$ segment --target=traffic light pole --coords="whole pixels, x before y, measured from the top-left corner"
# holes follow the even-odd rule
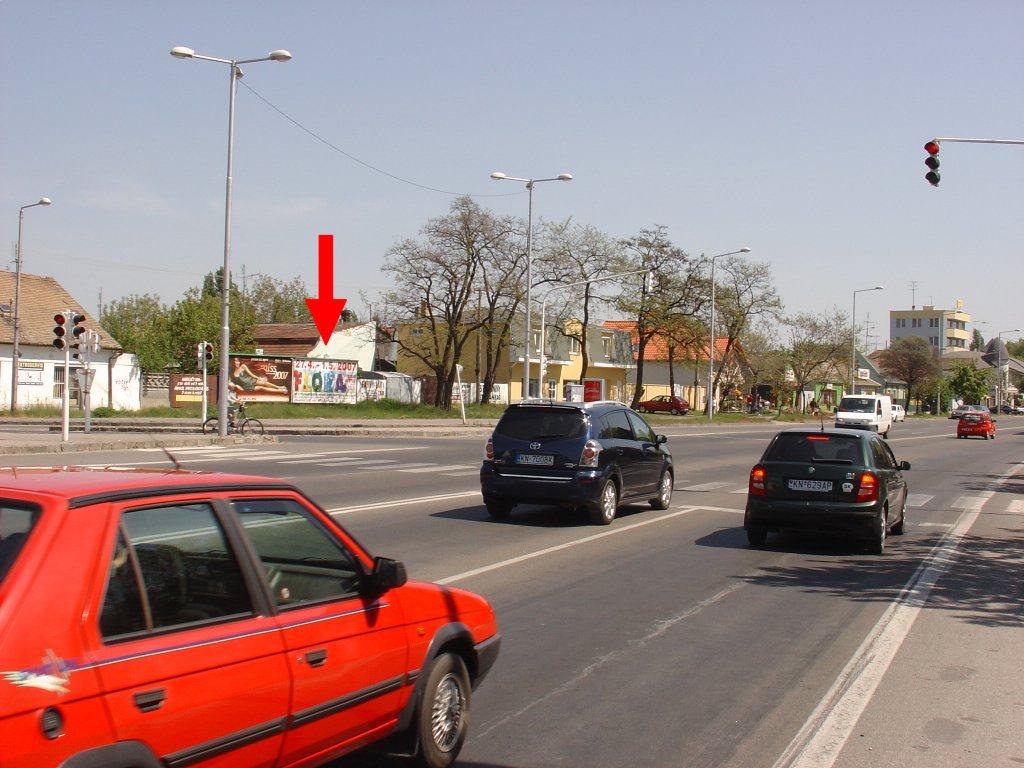
[[[940,186],[941,176],[938,170],[941,164],[939,157],[941,142],[984,144],[1019,145],[1024,145],[1024,140],[1007,140],[943,137],[938,137],[926,143],[924,147],[929,156],[925,160],[925,164],[930,170],[925,175],[925,179],[934,187]]]

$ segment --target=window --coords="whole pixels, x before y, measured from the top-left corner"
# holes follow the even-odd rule
[[[633,431],[630,425],[630,422],[625,411],[613,411],[601,417],[602,428],[600,435],[601,439],[612,439],[633,440]]]
[[[572,337],[568,337],[569,351],[570,355],[576,355],[580,354],[581,348],[579,339]]]
[[[895,458],[888,447],[879,439],[875,438],[871,440],[871,448],[874,458],[874,465],[880,469],[892,469],[896,467],[896,463]]]
[[[642,418],[631,412],[626,412],[634,433],[637,440],[653,443],[656,443],[656,436],[651,428]]]
[[[253,608],[240,568],[211,505],[204,503],[159,507],[127,511],[122,515],[117,539],[109,566],[108,581],[100,617],[100,629],[105,640],[142,632],[150,632],[216,619],[253,614]]]
[[[315,519],[311,512],[293,499],[235,500],[232,504],[259,557],[277,606],[287,607],[325,600],[353,597],[358,593],[362,571],[353,555]]]
[[[602,336],[602,341],[603,351],[605,358],[611,358],[612,352],[612,336]]]
[[[38,509],[30,508],[22,508],[4,505],[0,507],[0,583],[11,568],[39,515]]]

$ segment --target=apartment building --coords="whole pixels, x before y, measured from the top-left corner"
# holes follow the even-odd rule
[[[934,348],[942,353],[961,351],[969,349],[973,332],[967,328],[972,316],[962,310],[959,299],[955,310],[941,309],[928,305],[915,309],[890,311],[890,344],[900,338],[911,336],[917,336],[925,339]]]

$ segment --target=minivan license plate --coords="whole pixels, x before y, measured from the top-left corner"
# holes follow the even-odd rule
[[[832,481],[797,479],[789,479],[788,484],[789,490],[820,492],[827,492],[831,491],[833,486]]]
[[[554,457],[551,455],[519,454],[517,457],[517,463],[520,464],[546,466],[553,466]]]

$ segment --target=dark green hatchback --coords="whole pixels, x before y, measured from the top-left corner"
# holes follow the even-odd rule
[[[904,531],[908,488],[902,472],[911,469],[907,461],[898,461],[889,446],[876,433],[857,430],[790,429],[776,434],[750,474],[744,525],[751,546],[764,546],[768,532],[790,529],[851,534],[868,542],[874,554],[882,554],[888,534],[901,535]]]

